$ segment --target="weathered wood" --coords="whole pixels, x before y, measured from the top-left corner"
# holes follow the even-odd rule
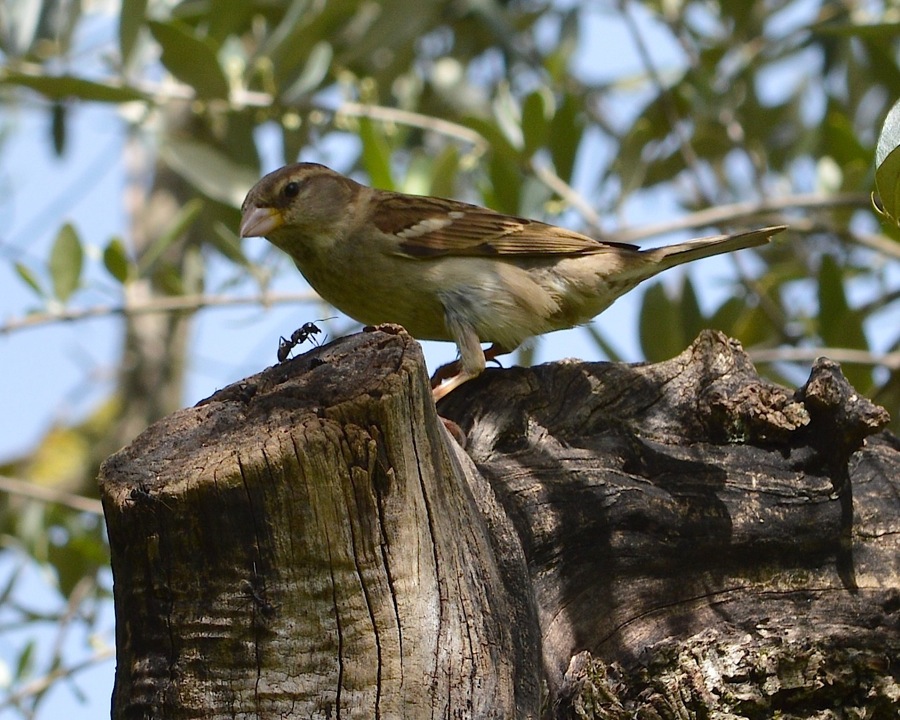
[[[119,658],[113,704],[113,718],[261,717],[344,718],[526,717],[539,699],[538,675],[525,664],[538,642],[531,604],[514,604],[495,560],[485,520],[477,508],[454,445],[437,419],[419,347],[409,336],[360,335],[251,378],[157,424],[103,466],[101,484],[112,550]]]
[[[803,389],[793,392],[761,380],[737,343],[709,331],[678,358],[655,365],[566,363],[494,372],[449,397],[439,408],[468,434],[468,452],[495,489],[521,536],[540,617],[544,671],[553,691],[556,717],[573,717],[576,708],[589,708],[585,717],[702,717],[719,712],[759,718],[805,707],[810,717],[818,707],[867,706],[871,717],[895,718],[900,688],[900,441],[887,434],[864,440],[888,422],[887,413],[853,391],[833,363],[820,359]]]
[[[517,717],[684,717],[726,713],[754,716],[868,702],[878,715],[897,694],[900,645],[900,442],[888,435],[871,436],[887,421],[885,412],[855,394],[831,362],[817,363],[807,385],[795,393],[761,380],[737,344],[716,333],[705,333],[680,357],[655,365],[560,363],[529,369],[491,370],[448,396],[438,408],[468,435],[467,455],[445,433],[434,411],[418,347],[408,336],[371,332],[347,338],[255,376],[157,424],[105,464],[101,476],[115,578],[118,653],[113,717]]]

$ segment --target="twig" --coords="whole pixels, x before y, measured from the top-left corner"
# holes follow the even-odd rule
[[[115,648],[104,648],[97,651],[92,655],[80,662],[68,667],[59,667],[25,685],[15,693],[10,694],[0,706],[0,710],[11,707],[18,707],[24,700],[44,692],[58,680],[62,678],[70,677],[101,662],[111,659],[115,656]]]
[[[746,201],[704,209],[670,221],[637,227],[622,229],[611,234],[607,239],[619,242],[632,242],[671,232],[734,222],[755,216],[795,209],[826,209],[838,207],[869,207],[869,196],[863,193],[843,193],[828,195],[814,194],[793,195],[788,197]]]
[[[0,491],[11,495],[15,495],[43,502],[58,504],[80,512],[84,512],[99,516],[103,516],[103,509],[100,501],[85,497],[63,490],[37,485],[31,482],[7,476],[0,475]]]
[[[789,347],[785,348],[764,348],[747,350],[749,357],[755,362],[771,363],[776,362],[810,362],[822,357],[826,357],[837,362],[849,364],[876,365],[884,366],[891,370],[900,370],[900,352],[893,352],[879,355],[868,351],[845,348],[823,347],[816,348],[798,347]]]
[[[601,219],[595,210],[585,198],[555,173],[548,168],[532,161],[529,166],[539,180],[565,200],[569,206],[573,207],[592,228],[598,231],[601,229]]]
[[[326,108],[337,116],[344,115],[354,117],[364,117],[385,122],[392,122],[402,125],[419,128],[457,139],[473,145],[479,154],[487,149],[488,145],[487,140],[478,132],[462,125],[431,116],[401,109],[375,105],[371,105],[349,101],[341,103],[337,108]]]
[[[868,233],[863,233],[850,231],[851,238],[859,244],[896,259],[900,259],[900,243],[892,240],[883,235]]]
[[[221,295],[206,295],[198,294],[155,298],[139,305],[104,305],[82,308],[32,313],[26,316],[9,320],[0,326],[0,335],[20,330],[58,322],[67,322],[116,315],[130,316],[144,314],[194,311],[206,308],[224,307],[242,305],[259,305],[266,306],[298,302],[315,302],[320,300],[319,296],[312,292],[275,294],[267,293],[251,296],[236,297]]]

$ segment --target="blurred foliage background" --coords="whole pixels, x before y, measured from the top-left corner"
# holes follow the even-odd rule
[[[822,354],[839,361],[857,389],[900,417],[900,245],[897,228],[883,223],[872,207],[875,144],[885,115],[900,93],[898,5],[874,0],[588,0],[453,0],[445,3],[416,0],[182,0],[22,0],[0,3],[0,152],[16,139],[16,110],[37,107],[46,117],[46,142],[61,159],[71,152],[71,118],[94,103],[110,107],[123,139],[110,150],[127,169],[121,195],[108,201],[124,208],[127,227],[114,237],[86,237],[58,211],[56,238],[45,255],[0,237],[0,261],[33,301],[0,320],[3,335],[101,316],[116,317],[122,337],[113,391],[79,423],[54,426],[33,451],[0,466],[0,715],[36,717],[51,692],[81,698],[81,672],[105,662],[112,685],[111,582],[95,479],[99,463],[150,423],[182,406],[192,327],[199,315],[230,304],[314,303],[307,291],[281,292],[272,283],[295,270],[275,253],[251,259],[236,234],[242,197],[262,172],[299,159],[318,161],[383,188],[454,197],[630,243],[667,234],[666,240],[769,224],[789,223],[791,231],[766,248],[729,257],[714,282],[702,266],[644,290],[636,333],[647,360],[675,356],[705,327],[715,327],[742,341],[763,372],[782,383],[802,384],[811,360]],[[622,331],[597,323],[587,329],[599,357],[620,359]],[[627,47],[636,64],[617,63],[616,48]],[[517,359],[529,363],[541,349],[540,340]],[[259,367],[273,361],[275,342]],[[4,167],[7,187],[16,168]]]

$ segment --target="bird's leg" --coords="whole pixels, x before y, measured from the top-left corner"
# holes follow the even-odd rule
[[[459,349],[460,357],[456,364],[459,372],[435,387],[432,379],[433,396],[436,401],[445,396],[458,386],[482,373],[485,368],[485,353],[482,351],[479,338],[473,327],[455,313],[447,312],[446,323],[449,330]],[[436,371],[435,377],[442,373],[447,374],[446,365]]]

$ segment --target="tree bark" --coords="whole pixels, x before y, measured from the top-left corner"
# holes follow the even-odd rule
[[[900,441],[879,431],[888,414],[854,393],[832,362],[817,362],[807,384],[795,393],[760,379],[739,346],[718,333],[706,332],[678,358],[655,365],[560,363],[530,369],[490,370],[441,401],[440,414],[458,424],[468,438],[465,452],[449,437],[435,412],[420,350],[411,337],[375,331],[345,338],[245,380],[159,422],[106,462],[100,474],[115,580],[118,661],[112,717],[557,718],[843,716],[895,717],[900,655]]]

